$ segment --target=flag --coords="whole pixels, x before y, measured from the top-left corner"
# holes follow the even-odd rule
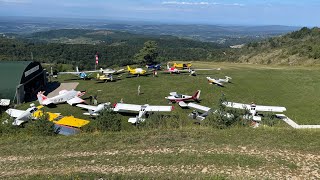
[[[99,62],[98,55],[98,54],[95,55],[96,65],[98,65],[98,60]]]

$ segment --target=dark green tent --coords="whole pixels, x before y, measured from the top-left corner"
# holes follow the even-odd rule
[[[26,100],[30,100],[35,98],[37,91],[44,88],[46,84],[46,74],[42,67],[40,63],[36,62],[28,61],[0,61],[0,99],[9,99],[19,104]]]

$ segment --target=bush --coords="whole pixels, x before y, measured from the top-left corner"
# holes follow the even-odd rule
[[[205,127],[206,126],[209,126],[220,129],[225,129],[234,126],[238,125],[243,126],[248,126],[250,122],[249,120],[245,120],[242,115],[247,113],[246,112],[245,110],[231,109],[227,109],[222,103],[227,101],[227,100],[223,94],[219,99],[217,110],[216,110],[209,115],[204,122]]]
[[[102,111],[98,117],[94,120],[93,120],[86,126],[82,129],[86,132],[94,132],[98,131],[102,132],[111,131],[121,131],[122,127],[121,120],[119,117],[119,115],[111,110],[104,110],[106,111]]]
[[[36,120],[29,120],[29,122],[25,124],[25,131],[27,134],[39,136],[53,136],[58,134],[59,130],[60,129],[56,130],[55,128],[55,124],[52,122],[48,120],[48,116],[47,113],[43,113],[43,116],[42,116]]]

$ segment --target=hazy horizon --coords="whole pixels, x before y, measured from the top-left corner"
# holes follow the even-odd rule
[[[193,0],[176,1],[160,0],[140,0],[136,1],[122,0],[110,0],[106,2],[102,0],[88,1],[90,0],[67,0],[63,1],[59,0],[54,1],[52,0],[45,1],[35,0],[0,0],[0,17],[32,17],[55,18],[73,18],[80,19],[125,21],[129,22],[131,21],[155,23],[182,24],[230,25],[245,25],[249,26],[262,25],[306,26],[310,27],[315,26],[319,26],[320,22],[316,19],[320,14],[318,10],[320,7],[320,3],[315,0],[300,1],[296,0],[285,0],[280,2],[273,0],[264,0],[260,1],[246,0],[219,0],[215,1]]]

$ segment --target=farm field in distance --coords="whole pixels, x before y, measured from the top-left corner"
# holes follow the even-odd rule
[[[68,137],[63,136],[49,137],[23,136],[1,137],[0,146],[0,178],[49,179],[65,179],[76,178],[83,179],[104,178],[122,179],[135,178],[180,179],[201,179],[205,178],[226,179],[316,179],[320,177],[320,135],[319,130],[296,130],[279,120],[274,127],[262,126],[256,129],[248,127],[235,127],[221,130],[194,124],[187,116],[191,109],[181,109],[177,104],[173,104],[174,110],[171,114],[186,120],[187,124],[177,129],[140,129],[127,122],[129,116],[122,116],[123,130],[119,132],[98,133],[85,133]],[[221,94],[225,95],[228,101],[244,103],[255,103],[261,105],[283,106],[287,108],[285,114],[299,124],[320,124],[318,113],[320,109],[320,67],[316,66],[311,67],[299,66],[275,66],[243,64],[193,62],[194,68],[221,68],[221,71],[197,71],[197,76],[191,78],[188,73],[177,75],[159,73],[159,77],[136,77],[128,78],[123,74],[122,79],[116,82],[101,83],[93,79],[88,81],[76,80],[76,76],[68,75],[59,76],[58,81],[63,82],[79,82],[78,90],[86,90],[86,97],[97,94],[99,103],[108,102],[115,103],[123,99],[124,103],[159,105],[168,105],[164,97],[175,91],[179,93],[191,95],[197,90],[201,90],[201,105],[216,107]],[[89,117],[82,114],[85,110],[62,103],[55,108],[44,108],[48,111],[88,119]],[[226,84],[224,88],[209,84],[206,79],[207,75],[213,78],[232,77],[232,83]],[[137,96],[137,85],[141,86],[142,95]],[[18,108],[26,109],[30,103],[26,103]]]

